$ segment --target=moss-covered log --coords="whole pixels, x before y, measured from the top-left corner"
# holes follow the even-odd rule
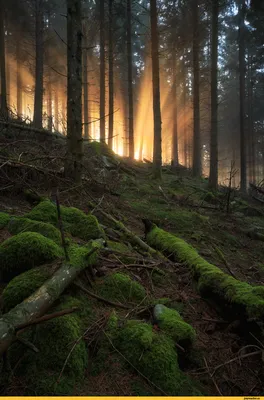
[[[198,283],[198,289],[200,293],[206,296],[210,296],[215,299],[221,300],[223,305],[228,307],[235,314],[237,319],[251,319],[264,320],[264,286],[252,286],[245,282],[240,281],[226,274],[222,270],[203,259],[194,248],[183,240],[155,226],[157,225],[146,223],[146,234],[147,242],[152,246],[167,254],[173,255],[176,261],[184,262],[192,270],[194,278]]]
[[[70,258],[70,262],[64,264],[55,272],[53,276],[42,285],[38,290],[25,300],[0,318],[0,355],[4,353],[15,338],[15,334],[18,327],[32,321],[46,312],[54,302],[76,277],[84,269],[88,266],[95,263],[97,258],[96,253],[103,245],[102,240],[97,240],[84,247],[72,246],[69,252]]]

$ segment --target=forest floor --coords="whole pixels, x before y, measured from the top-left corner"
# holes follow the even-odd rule
[[[60,200],[62,205],[78,207],[85,212],[92,211],[111,237],[115,233],[102,216],[101,209],[121,222],[135,234],[144,239],[144,226],[142,219],[149,219],[165,230],[183,239],[194,247],[202,257],[236,279],[255,285],[264,285],[263,241],[250,238],[252,231],[264,232],[264,206],[248,196],[241,197],[235,190],[231,192],[230,209],[227,214],[228,188],[223,187],[216,195],[207,190],[207,179],[193,179],[190,171],[182,167],[172,171],[170,167],[164,167],[162,181],[152,180],[150,163],[132,162],[115,156],[104,147],[97,143],[85,145],[85,179],[82,185],[74,187],[64,180],[61,173],[63,150],[63,139],[28,138],[25,134],[8,132],[0,140],[0,185],[0,211],[22,216],[32,208],[25,195],[25,189],[32,189],[42,196],[48,197],[55,186],[59,187]],[[103,267],[112,271],[124,271],[143,285],[147,293],[154,298],[170,298],[170,303],[195,330],[197,334],[191,355],[187,360],[183,357],[180,366],[185,373],[197,382],[202,394],[231,396],[246,395],[258,396],[264,394],[263,343],[258,343],[259,354],[252,354],[256,349],[253,332],[242,333],[237,327],[236,321],[230,321],[219,305],[199,294],[190,269],[183,263],[160,264],[159,268],[164,271],[164,275],[158,276],[148,269],[126,263],[118,256],[100,260]],[[159,395],[160,391],[132,368],[128,369],[117,359],[114,347],[105,366],[98,374],[93,373],[93,351],[85,379],[74,391],[73,395]],[[24,394],[23,379],[14,377],[4,394],[11,395]],[[90,302],[98,320],[112,310],[111,306],[94,301]],[[4,228],[0,233],[0,244],[11,235]],[[143,317],[146,321],[150,318],[148,309]],[[91,200],[96,207],[91,207]],[[117,241],[124,241],[121,236]],[[122,316],[127,317],[125,310]]]

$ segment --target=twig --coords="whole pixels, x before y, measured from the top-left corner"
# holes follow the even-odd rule
[[[131,309],[131,307],[118,303],[113,302],[109,300],[99,296],[92,292],[91,292],[81,285],[77,283],[74,283],[74,285],[83,291],[90,296],[98,300],[99,301],[103,302],[107,304],[109,304],[113,306],[125,309]]]
[[[220,390],[214,378],[213,379],[213,374],[211,374],[209,368],[205,357],[203,357],[206,367],[207,371],[215,386],[215,387],[217,390],[220,396],[224,396],[223,395]]]
[[[67,309],[50,314],[45,315],[41,317],[27,323],[17,326],[16,331],[19,331],[26,328],[30,326],[36,325],[40,323],[44,322],[72,313],[79,309],[78,307],[74,307],[70,309]]]
[[[212,377],[216,372],[217,370],[224,366],[236,361],[238,361],[242,359],[246,358],[263,353],[263,352],[264,351],[261,350],[257,351],[242,355],[232,359],[224,363],[219,365],[215,368],[213,374],[212,372]]]

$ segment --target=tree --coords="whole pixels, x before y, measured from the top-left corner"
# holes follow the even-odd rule
[[[218,24],[219,4],[219,0],[212,0],[212,24],[211,22],[212,30],[211,53],[211,123],[210,146],[210,166],[209,185],[211,188],[216,190],[218,185],[218,92],[217,88],[218,84],[218,65],[217,67],[218,59]]]
[[[101,142],[105,142],[105,29],[104,22],[105,24],[105,19],[104,0],[100,0],[100,140]]]
[[[89,92],[88,71],[88,34],[86,24],[84,21],[83,26],[83,36],[84,40],[83,59],[83,99],[84,121],[84,135],[85,139],[89,139]]]
[[[152,77],[153,99],[153,105],[154,127],[154,137],[153,160],[153,174],[155,178],[161,178],[162,151],[161,142],[162,139],[161,136],[162,127],[160,103],[160,88],[159,65],[159,40],[157,20],[157,7],[156,0],[150,0],[150,11],[151,33],[151,45],[152,67]]]
[[[83,151],[82,126],[82,53],[82,25],[81,0],[67,0],[67,65],[68,69],[67,78],[67,152],[65,162],[65,176],[73,180],[77,183],[80,183],[81,179]]]
[[[177,84],[176,57],[176,52],[174,49],[173,56],[172,65],[173,76],[174,82],[173,80],[172,90],[173,112],[173,123],[172,144],[172,165],[173,167],[177,167],[179,163],[178,150],[178,131],[177,120],[178,112],[177,101],[178,103],[177,94]]]
[[[4,0],[0,0],[0,59],[1,81],[1,101],[0,105],[1,109],[1,113],[4,118],[7,118],[8,114],[7,101],[6,77],[6,67],[5,46],[5,39],[4,18]]]
[[[44,25],[43,4],[43,0],[36,0],[35,7],[35,16],[36,20],[35,25],[35,34],[36,50],[35,55],[36,59],[35,64],[35,83],[34,106],[34,118],[33,123],[36,128],[42,128],[42,123],[43,101],[43,84],[44,62]]]
[[[200,123],[200,74],[199,55],[200,51],[199,32],[199,7],[198,0],[194,0],[193,3],[193,117],[194,121],[193,142],[193,175],[196,177],[200,176],[202,171],[201,168],[201,154]]]
[[[133,67],[132,62],[133,64],[132,51],[132,27],[131,17],[132,19],[131,12],[131,0],[127,0],[127,53],[128,75],[128,108],[129,130],[129,158],[134,159],[134,127],[133,94],[133,78],[132,73]]]
[[[240,121],[240,188],[242,192],[246,192],[247,182],[246,154],[245,133],[245,77],[246,73],[245,60],[245,19],[246,7],[245,0],[240,0],[239,7],[239,33],[238,37],[239,43],[239,97],[240,113],[239,117]]]
[[[114,122],[114,82],[113,61],[114,63],[113,54],[113,0],[109,0],[109,123],[108,144],[109,146],[112,150],[113,144]]]

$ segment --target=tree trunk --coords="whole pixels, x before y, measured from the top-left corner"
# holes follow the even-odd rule
[[[84,43],[85,47],[83,51],[83,96],[84,102],[83,100],[84,107],[83,105],[84,119],[84,135],[85,139],[89,139],[89,110],[88,112],[89,106],[89,92],[88,71],[88,33],[84,22],[83,28],[84,34]]]
[[[58,95],[58,90],[55,90],[54,99],[54,121],[55,131],[58,131],[59,129],[59,112]]]
[[[105,21],[104,0],[100,0],[100,140],[101,142],[105,142],[105,30],[104,32],[105,27],[104,25]]]
[[[153,160],[153,174],[155,178],[161,178],[162,151],[161,140],[161,123],[160,94],[160,88],[159,65],[159,41],[157,19],[157,9],[156,0],[150,0],[150,8],[151,30],[151,45],[152,67],[153,94],[153,105],[154,127],[154,137]]]
[[[19,119],[22,118],[23,109],[22,104],[22,84],[21,65],[21,50],[20,52],[21,45],[18,39],[17,38],[16,47],[16,71],[17,75],[16,79],[17,93],[17,116]]]
[[[42,126],[43,120],[42,122],[43,100],[43,79],[44,67],[43,63],[44,59],[44,28],[43,5],[43,0],[36,0],[36,20],[35,29],[36,51],[35,78],[35,84],[34,107],[34,115],[33,122],[35,127],[40,129]]]
[[[83,151],[82,128],[82,46],[82,25],[81,0],[67,0],[67,64],[68,68],[67,79],[67,157],[65,161],[65,175],[77,183],[81,183],[81,178]]]
[[[51,133],[52,131],[53,124],[52,109],[52,89],[50,79],[50,75],[49,78],[47,98],[47,106],[48,124],[48,129]]]
[[[240,188],[242,192],[246,192],[247,182],[246,184],[247,179],[246,156],[245,133],[245,74],[246,70],[245,65],[245,15],[246,9],[245,0],[240,0],[239,11],[239,81],[240,103]]]
[[[129,139],[129,158],[134,160],[134,127],[133,94],[133,69],[132,46],[132,21],[131,0],[127,0],[127,54],[128,76],[128,117],[129,125],[128,123],[129,133],[128,135]]]
[[[109,0],[109,39],[108,37],[109,43],[109,119],[108,140],[108,144],[111,149],[113,148],[113,144],[114,124],[114,80],[113,61],[114,63],[113,54],[113,0]]]
[[[218,68],[217,64],[218,60],[218,24],[219,4],[219,0],[212,0],[212,31],[211,54],[211,124],[210,147],[210,166],[209,185],[212,189],[216,190],[218,186],[218,92],[217,88],[218,84]]]
[[[172,155],[171,153],[172,161],[172,166],[176,168],[179,164],[178,149],[178,133],[177,116],[178,112],[177,101],[177,78],[176,73],[177,75],[176,64],[176,53],[174,49],[173,54],[173,64],[172,68],[173,74],[173,80],[174,80],[172,88],[172,93],[173,115],[173,124],[172,145]]]
[[[90,263],[81,263],[81,265],[73,265],[69,263],[65,263],[55,272],[53,276],[42,285],[38,290],[25,300],[7,313],[0,317],[0,355],[2,355],[8,348],[14,339],[17,329],[22,325],[26,325],[43,315],[59,297],[63,292],[74,280],[78,275]],[[87,256],[92,254],[102,246],[99,241],[94,247],[92,247],[91,251]]]
[[[0,107],[1,115],[4,119],[8,117],[7,98],[6,77],[6,67],[5,46],[5,39],[4,18],[4,0],[0,0],[0,56],[1,54],[0,59],[1,81],[1,86]]]
[[[254,88],[254,84],[252,76],[253,63],[252,56],[250,53],[248,56],[249,63],[248,68],[248,113],[249,119],[248,117],[249,127],[249,147],[250,153],[249,151],[250,157],[250,172],[251,183],[256,183],[255,158],[255,142],[254,121],[253,116]]]
[[[196,177],[201,176],[201,156],[200,123],[200,70],[199,55],[200,51],[199,34],[199,7],[198,0],[194,0],[193,3],[193,114],[194,123],[193,134],[193,175]]]

